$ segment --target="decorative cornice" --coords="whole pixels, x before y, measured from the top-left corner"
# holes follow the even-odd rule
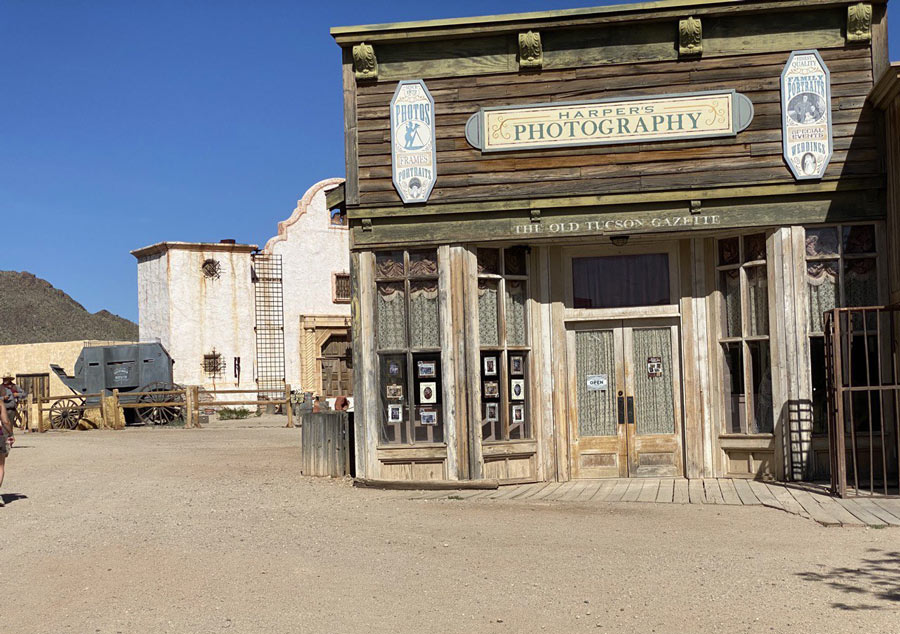
[[[297,222],[306,213],[316,194],[324,189],[334,187],[346,181],[342,178],[330,178],[318,182],[309,188],[303,196],[298,202],[296,208],[288,219],[278,223],[278,234],[268,240],[263,250],[264,253],[272,253],[273,246],[277,243],[287,240],[287,232],[288,228]]]
[[[519,53],[519,69],[541,69],[543,62],[541,37],[539,32],[528,30],[530,31],[518,33]]]
[[[702,54],[702,24],[700,19],[692,16],[679,21],[679,52],[680,56],[694,56]]]
[[[355,75],[357,80],[376,80],[378,75],[377,61],[373,46],[364,42],[352,47],[352,53]]]
[[[868,3],[857,3],[859,4],[847,6],[847,42],[867,42],[871,40],[872,34],[872,5]]]

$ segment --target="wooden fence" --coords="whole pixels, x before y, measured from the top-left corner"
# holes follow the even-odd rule
[[[322,412],[318,413],[304,412],[302,416],[301,435],[301,475],[339,477],[350,474],[350,456],[349,415],[345,412]]]
[[[287,427],[294,427],[290,396],[290,385],[286,384],[284,390],[261,390],[257,388],[242,389],[203,390],[203,395],[212,396],[212,400],[200,400],[201,390],[197,385],[175,390],[144,392],[127,392],[129,399],[137,398],[136,402],[123,402],[117,389],[108,394],[74,394],[39,397],[33,401],[29,394],[29,430],[44,432],[52,427],[48,414],[53,410],[54,405],[62,401],[71,401],[74,408],[80,411],[79,420],[84,419],[84,412],[96,410],[100,416],[86,418],[98,427],[110,429],[120,429],[125,426],[124,409],[178,408],[184,421],[184,428],[201,427],[199,422],[201,409],[249,405],[262,406],[266,405],[282,406],[287,417]],[[215,396],[221,394],[255,394],[255,399],[216,400]],[[264,394],[271,394],[277,398],[259,398]],[[89,399],[98,404],[90,406],[84,405]]]

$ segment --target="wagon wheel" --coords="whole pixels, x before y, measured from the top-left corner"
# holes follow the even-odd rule
[[[50,409],[50,419],[51,427],[57,429],[67,429],[71,430],[76,428],[84,413],[84,402],[73,399],[62,399],[55,402]]]
[[[183,405],[160,405],[137,408],[137,418],[145,424],[164,425],[170,423],[182,415]],[[184,394],[147,394],[139,397],[138,402],[147,404],[160,403],[184,403]],[[155,382],[141,388],[138,392],[163,392],[184,389],[177,384],[164,382]]]
[[[28,402],[20,401],[17,405],[16,419],[15,424],[21,429],[28,429],[29,411]]]

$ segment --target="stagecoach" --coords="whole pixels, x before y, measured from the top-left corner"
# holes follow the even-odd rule
[[[71,398],[58,400],[51,406],[50,415],[51,427],[63,429],[74,429],[83,417],[85,409],[99,407],[101,395],[110,395],[114,389],[118,390],[120,403],[146,403],[146,407],[130,408],[125,411],[135,413],[126,419],[128,423],[168,424],[182,415],[183,406],[170,404],[183,402],[184,394],[168,394],[164,392],[183,389],[173,382],[173,360],[161,343],[156,342],[99,346],[84,346],[74,366],[74,375],[68,375],[64,369],[54,363],[49,366],[57,376],[75,395]]]

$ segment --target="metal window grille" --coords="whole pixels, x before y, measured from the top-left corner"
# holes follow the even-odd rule
[[[257,382],[260,392],[272,392],[284,389],[285,377],[284,324],[283,309],[282,260],[281,255],[269,254],[254,254],[252,260],[252,279],[255,291],[255,324],[257,363]]]
[[[220,378],[222,375],[225,367],[225,363],[221,354],[217,353],[213,349],[213,353],[205,354],[203,360],[203,372],[210,378]]]

